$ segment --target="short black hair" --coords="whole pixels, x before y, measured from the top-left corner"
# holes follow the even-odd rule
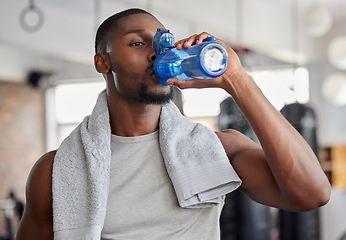
[[[154,17],[153,15],[146,11],[142,9],[136,8],[132,8],[120,12],[113,15],[106,19],[99,27],[96,34],[95,45],[95,53],[105,53],[106,51],[107,45],[109,41],[113,35],[118,26],[118,20],[122,18],[130,15],[142,13],[150,15]]]

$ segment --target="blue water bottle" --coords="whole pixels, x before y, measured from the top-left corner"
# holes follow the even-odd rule
[[[159,77],[161,85],[170,85],[165,82],[170,78],[174,78],[182,80],[201,79],[209,79],[221,76],[227,68],[228,64],[228,55],[226,49],[220,44],[214,41],[213,37],[206,38],[203,42],[181,50],[177,50],[174,46],[174,35],[165,29],[157,29],[152,42],[153,47],[156,58],[154,62],[154,70],[157,76]]]

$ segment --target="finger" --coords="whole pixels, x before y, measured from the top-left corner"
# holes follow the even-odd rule
[[[175,43],[175,47],[179,50],[181,50],[182,49],[185,42],[186,41],[188,40],[181,40]]]
[[[195,34],[189,37],[190,38],[183,39],[175,43],[175,47],[179,50],[180,50],[183,48],[188,48],[192,46],[193,44],[197,44],[203,42],[203,40],[209,37],[213,37],[212,35],[206,32],[201,32],[203,33],[197,34],[199,35]],[[215,37],[214,38],[215,40]]]
[[[204,42],[203,41],[203,40],[209,37],[213,37],[212,35],[206,32],[203,32],[199,34],[196,38],[196,43]]]
[[[188,38],[180,40],[175,43],[175,47],[179,50],[183,48],[187,48],[192,46],[193,44],[197,44],[203,42],[204,39],[208,37],[209,37],[213,36],[208,33],[204,32],[197,35],[196,33]]]
[[[176,42],[174,43],[176,44],[174,44],[176,48],[182,48],[182,45],[185,40],[184,38],[184,40],[180,40]]]
[[[194,88],[200,88],[215,87],[217,87],[213,85],[215,84],[211,84],[210,79],[199,79],[185,80],[181,80],[173,78],[169,79],[167,81],[168,84],[174,85],[181,89]]]
[[[194,36],[190,36],[190,37],[179,41],[175,43],[175,47],[179,50],[181,50],[183,48],[187,48],[191,46],[195,41],[195,39],[196,35],[192,35]]]
[[[174,85],[181,89],[191,88],[191,83],[195,80],[191,80],[185,81],[187,80],[181,80],[173,78],[169,79],[167,81],[168,84]]]
[[[186,48],[190,47],[192,44],[196,43],[196,38],[197,40],[198,35],[195,34],[191,36],[184,42],[183,47]]]

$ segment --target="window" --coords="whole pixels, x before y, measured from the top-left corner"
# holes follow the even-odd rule
[[[264,94],[276,109],[280,110],[284,105],[295,102],[306,103],[309,101],[309,76],[307,68],[299,68],[295,69],[287,68],[288,69],[267,70],[249,71],[249,73],[253,78]],[[184,106],[184,113],[189,117],[213,116],[217,116],[220,110],[219,105],[225,98],[229,96],[224,90],[220,89],[211,88],[209,89],[186,89],[182,91]]]
[[[85,116],[90,115],[95,104],[99,93],[106,87],[104,80],[97,79],[97,81],[80,83],[72,83],[60,84],[47,91],[47,146],[48,150],[56,149],[64,138],[82,121]],[[286,104],[295,102],[306,103],[309,101],[309,75],[306,68],[299,68],[295,69],[289,68],[284,69],[250,71],[249,73],[254,79],[265,95],[275,108],[279,110]],[[200,122],[214,130],[217,130],[217,117],[220,111],[220,103],[229,96],[224,90],[215,88],[209,88],[207,89],[188,89],[182,90],[182,95],[184,114],[193,121]]]
[[[72,130],[83,120],[85,116],[90,115],[95,104],[99,93],[106,87],[105,81],[96,81],[94,82],[74,83],[60,84],[49,90],[47,97],[47,116],[47,146],[48,150],[56,149],[64,138],[69,135]]]

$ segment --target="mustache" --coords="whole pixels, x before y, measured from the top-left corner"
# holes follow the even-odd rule
[[[154,73],[155,75],[154,66],[152,65],[150,66],[146,69],[146,75],[150,75]]]

